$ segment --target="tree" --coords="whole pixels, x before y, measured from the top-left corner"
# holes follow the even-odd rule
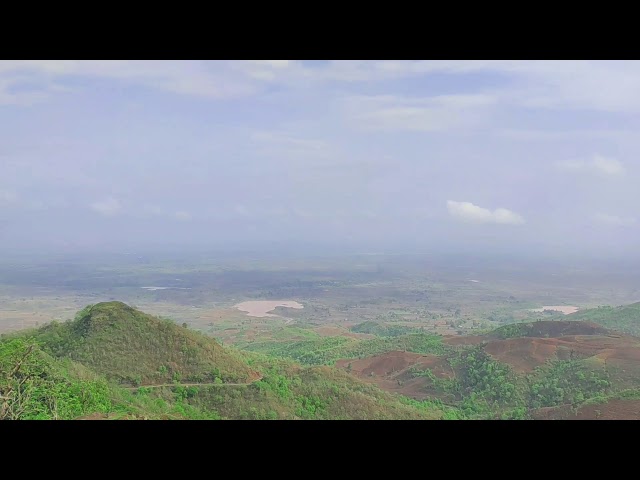
[[[27,372],[21,371],[23,365],[31,354],[35,345],[30,345],[21,352],[18,352],[10,357],[10,362],[14,365],[8,365],[0,388],[0,419],[18,419],[23,412],[30,395],[30,388],[29,390],[31,375]]]

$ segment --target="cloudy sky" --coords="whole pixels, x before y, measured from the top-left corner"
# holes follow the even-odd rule
[[[0,61],[0,249],[216,248],[270,245],[329,245],[357,251],[450,250],[540,252],[580,251],[595,255],[633,251],[640,240],[640,62],[625,61]]]

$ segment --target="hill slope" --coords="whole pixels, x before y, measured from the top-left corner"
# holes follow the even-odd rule
[[[146,314],[119,302],[107,302],[84,308],[72,321],[51,324],[38,329],[20,332],[0,339],[0,403],[2,416],[13,418],[164,419],[416,419],[455,418],[455,413],[437,402],[418,402],[385,392],[333,367],[304,367],[292,361],[269,358],[259,353],[237,351],[220,345],[212,338]],[[20,365],[29,371],[29,382],[21,383],[22,377],[11,374]],[[21,408],[16,399],[26,395],[35,400],[28,408]]]
[[[112,409],[109,387],[104,379],[81,367],[68,362],[58,361],[43,351],[35,344],[19,339],[0,342],[0,419],[70,419],[93,412],[106,412]]]
[[[640,335],[640,302],[633,304],[615,307],[605,306],[576,312],[567,316],[566,320],[577,320],[593,322],[608,328],[633,335]]]
[[[483,335],[447,338],[444,342],[450,349],[438,355],[409,353],[405,351],[389,352],[355,360],[346,359],[337,362],[337,366],[345,369],[363,380],[391,392],[398,392],[416,399],[437,398],[460,409],[469,418],[557,418],[566,406],[571,412],[584,406],[586,410],[594,402],[600,402],[600,410],[619,392],[640,386],[640,338],[617,334],[592,322],[572,321],[539,321],[530,323],[508,325]],[[626,415],[629,410],[618,409]]]
[[[36,331],[34,336],[44,349],[56,357],[67,357],[83,364],[112,380],[133,385],[146,384],[161,384],[175,381],[196,382],[214,382],[218,378],[225,382],[233,383],[248,382],[259,378],[259,374],[253,370],[242,360],[210,338],[177,325],[172,322],[143,313],[120,302],[107,302],[88,307],[79,313],[74,321],[50,324]]]

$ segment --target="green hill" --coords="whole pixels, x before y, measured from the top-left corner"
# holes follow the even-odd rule
[[[389,336],[363,340],[344,337],[323,337],[316,339],[296,341],[273,341],[252,343],[245,346],[245,350],[263,353],[272,357],[292,359],[306,365],[333,365],[338,359],[359,358],[395,350],[401,350],[424,354],[432,353],[437,354],[443,353],[448,349],[442,342],[442,337],[426,333],[411,333],[395,336]]]
[[[172,321],[160,319],[134,309],[120,302],[107,302],[88,307],[81,311],[74,321],[50,324],[36,331],[34,337],[42,345],[44,350],[56,357],[67,357],[89,367],[115,381],[132,385],[157,384],[176,381],[195,382],[214,382],[219,377],[223,382],[236,383],[249,381],[260,376],[242,360],[210,338],[177,325]]]
[[[223,346],[210,337],[144,313],[117,301],[86,307],[72,320],[0,337],[0,419],[70,419],[74,418],[119,419],[428,419],[451,418],[532,418],[561,416],[566,408],[582,409],[580,415],[596,415],[605,405],[620,418],[628,418],[628,409],[636,406],[637,399],[617,399],[619,393],[637,387],[640,376],[640,338],[612,333],[609,328],[632,328],[638,304],[616,308],[603,308],[580,312],[588,321],[543,321],[508,325],[481,336],[444,338],[424,333],[378,332],[385,335],[370,339],[331,337],[249,344],[249,351]],[[332,366],[340,358],[342,367]]]
[[[109,387],[106,381],[83,367],[72,363],[58,361],[42,350],[38,345],[19,339],[0,342],[0,419],[69,419],[90,413],[110,411],[113,407]]]
[[[633,335],[640,335],[640,302],[633,304],[615,307],[607,306],[603,306],[576,312],[566,317],[567,320],[580,320],[593,322],[608,328]]]
[[[260,353],[244,352],[221,346],[214,339],[144,313],[119,302],[107,302],[85,308],[72,320],[3,336],[0,340],[0,418],[35,419],[107,418],[113,419],[416,419],[455,418],[455,414],[438,402],[417,402],[381,390],[333,367],[304,367],[292,361],[270,358]]]
[[[610,331],[594,322],[582,321],[587,319],[574,319],[580,322],[563,320],[553,321],[547,321],[541,320],[533,322],[511,324],[500,327],[488,333],[486,337],[502,339],[525,337],[558,337],[570,335],[608,335]]]

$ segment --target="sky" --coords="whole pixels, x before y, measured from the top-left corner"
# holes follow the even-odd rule
[[[339,248],[356,252],[508,252],[520,255],[582,253],[596,257],[635,254],[640,236],[640,61],[373,61],[305,61],[283,60],[225,61],[0,61],[0,250],[79,251],[305,248]]]

